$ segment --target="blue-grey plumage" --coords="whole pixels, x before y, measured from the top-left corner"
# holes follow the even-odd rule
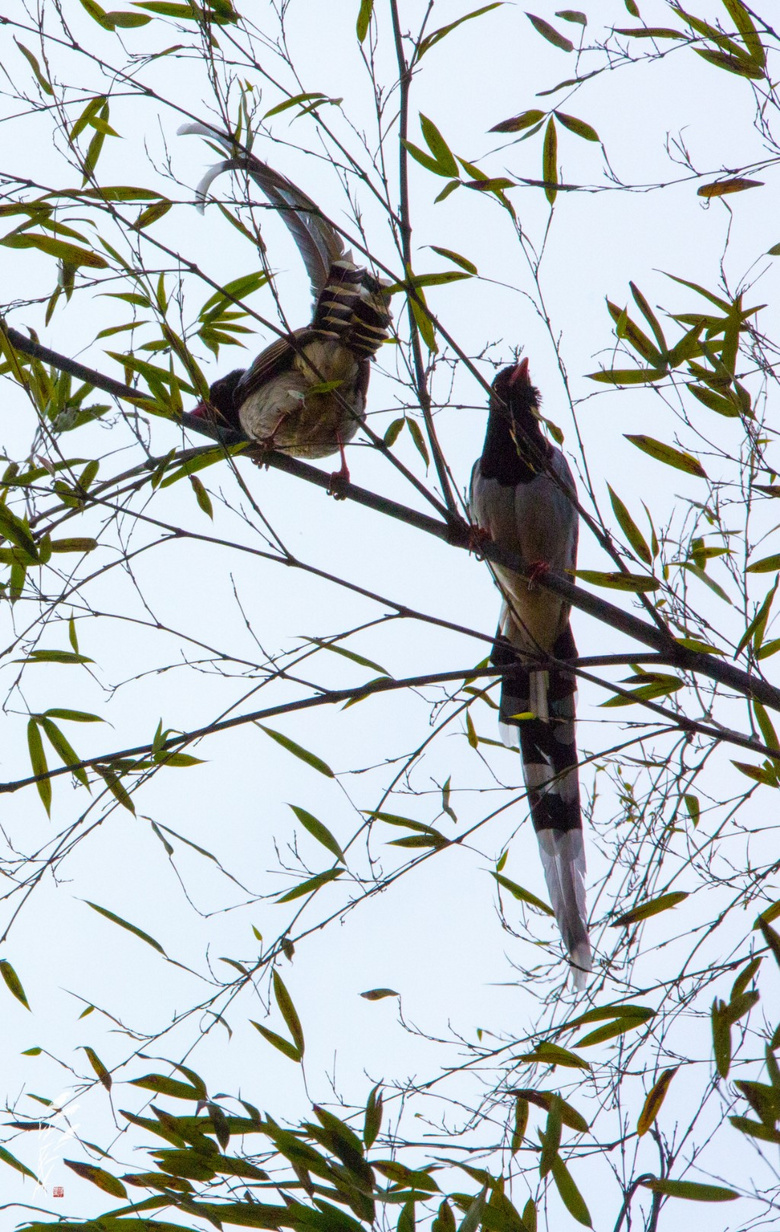
[[[585,900],[585,859],[580,806],[575,729],[575,676],[561,665],[577,657],[569,622],[569,604],[511,569],[490,565],[504,598],[493,654],[494,664],[505,668],[500,705],[501,729],[506,742],[520,747],[527,792],[552,905],[572,964],[576,988],[584,988],[591,963]],[[529,377],[527,360],[499,372],[493,383],[485,445],[472,473],[470,500],[471,519],[497,544],[519,555],[530,569],[572,570],[576,565],[578,517],[573,501],[575,484],[564,455],[542,436],[538,414],[540,398]],[[551,657],[547,667],[538,666],[539,658]]]

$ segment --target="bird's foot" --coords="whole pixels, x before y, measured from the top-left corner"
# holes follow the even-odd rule
[[[327,493],[338,500],[346,499],[346,491],[344,490],[350,482],[350,473],[345,454],[343,443],[339,435],[338,440],[341,461],[341,465],[339,470],[331,474]]]
[[[550,569],[548,562],[541,560],[529,565],[526,571],[527,586],[529,590],[535,589],[538,582]]]
[[[490,533],[485,529],[475,524],[469,524],[467,534],[466,546],[468,551],[473,553],[477,559],[484,559],[484,550],[493,542]]]

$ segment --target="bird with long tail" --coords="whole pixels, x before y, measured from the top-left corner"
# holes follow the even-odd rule
[[[315,302],[311,323],[276,339],[258,355],[248,368],[235,370],[211,384],[208,400],[200,404],[193,413],[238,430],[263,448],[276,450],[297,458],[316,459],[340,452],[342,465],[333,480],[350,478],[343,450],[364,419],[371,360],[388,335],[391,321],[386,288],[368,269],[355,263],[334,226],[326,219],[313,201],[287,178],[210,126],[196,123],[183,126],[178,133],[200,135],[219,145],[229,156],[210,168],[196,190],[202,209],[213,180],[228,170],[243,173],[257,185],[291,231],[308,273]]]
[[[592,966],[585,897],[585,860],[575,732],[575,676],[565,665],[578,657],[569,621],[570,605],[537,583],[546,569],[571,572],[576,566],[578,520],[573,476],[563,454],[544,437],[540,424],[540,393],[531,383],[527,358],[499,372],[492,385],[486,436],[482,454],[473,469],[469,502],[472,521],[494,543],[518,555],[529,567],[525,575],[498,565],[491,566],[504,599],[492,656],[495,665],[504,668],[499,715],[505,743],[520,747],[525,784],[551,902],[570,961],[576,989],[584,988]]]

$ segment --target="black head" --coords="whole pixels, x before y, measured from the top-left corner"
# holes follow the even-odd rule
[[[512,485],[530,482],[544,467],[550,449],[540,430],[538,412],[541,399],[539,392],[530,382],[527,358],[519,363],[506,368],[497,373],[492,385],[487,431],[480,464],[482,477],[497,479],[501,484]]]
[[[195,417],[204,418],[221,426],[228,427],[238,432],[242,431],[235,399],[235,392],[240,380],[246,374],[244,369],[236,369],[213,383],[210,388],[208,401],[200,402],[192,413]]]
[[[530,381],[528,359],[524,358],[519,363],[503,369],[496,376],[492,385],[491,409],[500,410],[501,406],[505,407],[514,422],[526,433],[539,434],[538,411],[541,401],[540,392]]]

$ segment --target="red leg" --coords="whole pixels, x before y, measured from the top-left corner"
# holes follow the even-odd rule
[[[535,585],[544,574],[549,571],[550,565],[545,561],[536,561],[529,565],[526,574],[529,589],[533,589]]]
[[[341,460],[341,466],[339,470],[331,474],[329,487],[326,491],[336,499],[345,499],[345,494],[341,489],[350,482],[350,473],[346,459],[343,443],[340,434],[337,434],[339,449]]]

